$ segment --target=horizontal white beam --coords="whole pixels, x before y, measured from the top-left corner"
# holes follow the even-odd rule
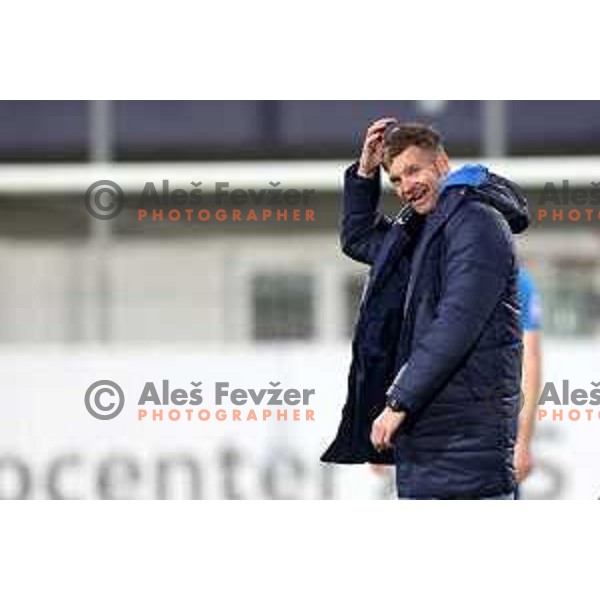
[[[202,190],[213,190],[216,182],[229,182],[231,189],[235,187],[261,189],[270,187],[269,182],[280,182],[283,189],[296,188],[314,188],[324,190],[337,190],[341,187],[343,171],[353,159],[343,160],[295,161],[264,161],[159,163],[116,163],[103,165],[79,164],[6,165],[0,167],[0,193],[7,194],[45,193],[72,194],[82,193],[95,182],[104,179],[116,182],[127,193],[141,192],[146,182],[152,181],[160,192],[161,180],[168,179],[171,190],[178,188],[191,189],[192,182],[202,182]],[[589,185],[593,181],[600,181],[600,156],[571,157],[520,157],[500,159],[481,159],[454,161],[452,166],[457,167],[467,162],[482,162],[499,174],[509,177],[523,187],[541,187],[550,180],[559,186],[563,179],[569,179],[571,185]]]

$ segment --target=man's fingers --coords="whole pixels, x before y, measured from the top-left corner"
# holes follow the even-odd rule
[[[386,127],[387,129],[388,124],[386,124],[372,129],[368,129],[364,137],[368,137],[374,135],[378,135],[383,139],[384,134]]]
[[[371,145],[375,143],[383,140],[383,134],[381,133],[375,133],[368,135],[365,140],[366,145]]]
[[[375,423],[374,423],[371,430],[370,436],[370,440],[373,446],[376,447],[378,442],[377,437],[377,428]]]
[[[382,424],[376,421],[373,425],[371,432],[371,442],[375,449],[380,452],[388,449],[392,449],[393,445],[391,442],[392,432]]]
[[[382,439],[382,444],[387,447],[387,446],[389,442],[389,432],[387,428],[385,428],[383,432]]]
[[[380,451],[382,447],[383,433],[381,425],[377,422],[375,422],[372,427],[371,434],[371,442],[373,446],[374,446],[376,450]]]
[[[378,132],[382,132],[388,125],[392,123],[397,122],[396,118],[387,117],[389,118],[383,118],[376,121],[368,127],[367,131],[367,135]]]
[[[390,430],[386,430],[385,433],[383,440],[383,445],[385,449],[389,449],[393,448],[393,444],[391,443],[392,435],[392,431]]]
[[[533,463],[532,458],[528,451],[522,449],[517,447],[515,454],[514,465],[515,473],[515,477],[518,483],[522,483],[529,475],[533,468]]]

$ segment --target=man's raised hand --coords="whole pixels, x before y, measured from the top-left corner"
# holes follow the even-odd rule
[[[391,118],[383,118],[374,122],[367,130],[359,162],[358,175],[367,178],[372,178],[376,173],[383,159],[384,139],[384,132],[389,125],[397,122],[397,119]]]

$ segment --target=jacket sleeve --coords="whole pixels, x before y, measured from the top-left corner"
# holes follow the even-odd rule
[[[502,295],[514,265],[511,234],[505,221],[492,209],[474,200],[468,207],[456,214],[447,225],[446,235],[447,253],[445,283],[437,308],[437,315],[421,338],[415,341],[413,350],[388,390],[388,403],[396,408],[411,413],[418,412],[444,386],[473,347]]]
[[[351,258],[357,261],[372,265],[374,262],[384,236],[391,226],[391,220],[379,210],[381,191],[381,185],[379,173],[372,179],[365,178],[358,175],[358,163],[354,163],[345,172],[343,196],[343,205],[340,230],[340,239],[342,251]]]

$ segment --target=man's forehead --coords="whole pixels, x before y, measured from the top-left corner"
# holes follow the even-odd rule
[[[417,164],[430,164],[434,156],[434,152],[428,149],[421,148],[417,146],[411,146],[395,157],[394,158],[390,166],[390,171],[401,172],[412,165]]]

